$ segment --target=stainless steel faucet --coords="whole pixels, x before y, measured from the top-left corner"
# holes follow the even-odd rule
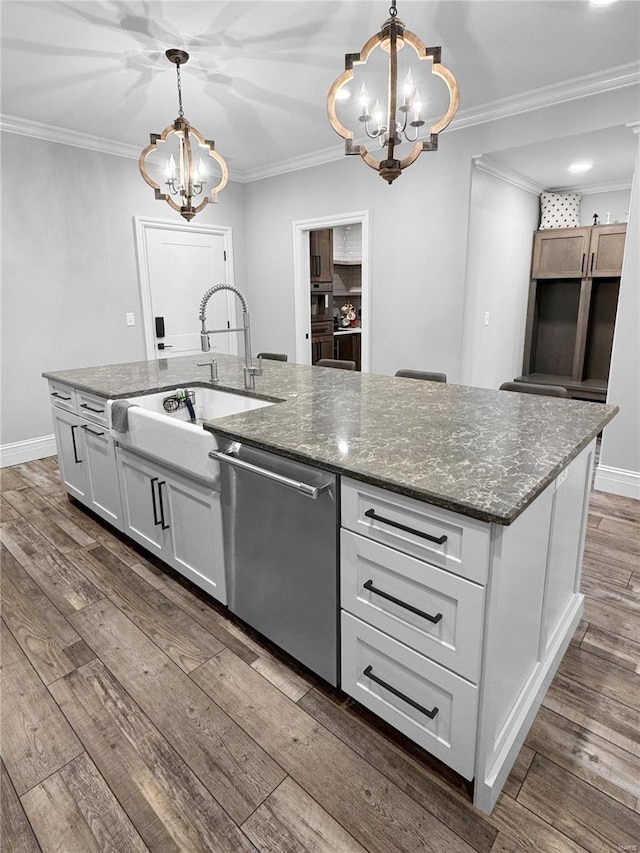
[[[217,363],[215,359],[211,359],[209,362],[205,362],[197,363],[197,367],[203,367],[208,366],[210,369],[210,380],[212,384],[216,384],[218,381],[218,376]]]
[[[210,334],[237,332],[243,332],[244,336],[245,363],[244,372],[244,380],[245,388],[249,390],[255,390],[255,375],[262,375],[262,367],[252,367],[250,331],[250,323],[247,298],[239,289],[232,285],[222,283],[209,288],[202,297],[200,304],[199,318],[201,322],[201,348],[203,352],[210,352],[211,347],[209,338]],[[243,310],[243,327],[206,330],[206,310],[207,304],[212,295],[223,290],[228,290],[235,294],[241,302]]]

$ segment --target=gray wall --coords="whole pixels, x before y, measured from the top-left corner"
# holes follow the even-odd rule
[[[593,225],[593,215],[597,212],[601,224],[605,224],[607,211],[611,214],[611,224],[627,221],[630,203],[630,189],[597,193],[586,193],[582,195],[580,210],[580,217],[581,225],[588,226]]]
[[[627,487],[626,494],[640,499],[640,136],[638,136],[639,146],[631,195],[631,203],[614,339],[607,401],[620,405],[620,413],[605,430],[601,452],[600,465],[630,474],[621,478]],[[596,479],[596,488],[609,490],[616,479],[616,473],[603,471]]]
[[[463,367],[461,379],[462,383],[482,387],[495,388],[521,374],[524,336],[529,285],[532,235],[538,224],[539,197],[474,167],[472,179],[463,340]],[[484,313],[489,311],[489,323],[485,326]]]
[[[9,133],[2,133],[2,398],[1,445],[52,434],[52,427],[44,371],[137,360],[145,357],[133,224],[134,214],[169,220],[184,221],[163,202],[155,201],[152,190],[141,180],[136,161]],[[236,280],[239,287],[246,288],[246,257],[244,235],[244,185],[231,182],[221,195],[220,204],[207,206],[197,221],[233,226]],[[125,312],[135,312],[136,327],[125,326]],[[194,306],[195,327],[198,307]]]

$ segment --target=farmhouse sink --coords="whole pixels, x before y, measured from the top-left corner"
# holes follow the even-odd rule
[[[194,395],[193,404],[196,416],[195,423],[191,421],[188,410],[184,406],[173,412],[166,410],[165,401],[170,409],[175,405],[175,390],[127,398],[133,406],[127,410],[127,429],[123,432],[112,430],[112,434],[118,443],[146,456],[156,459],[206,482],[215,483],[219,477],[219,464],[208,456],[209,451],[217,448],[213,434],[202,428],[202,420],[213,420],[272,405],[272,402],[210,388],[197,387],[189,389]],[[114,401],[109,401],[109,423],[111,423],[111,407]]]

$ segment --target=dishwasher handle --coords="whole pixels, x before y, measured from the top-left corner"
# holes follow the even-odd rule
[[[209,457],[218,461],[228,463],[234,466],[274,481],[282,485],[296,490],[305,496],[315,500],[324,491],[330,487],[331,482],[321,486],[314,486],[276,473],[244,461],[219,451],[214,450],[209,452]]]

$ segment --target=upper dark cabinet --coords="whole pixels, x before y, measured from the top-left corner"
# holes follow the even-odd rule
[[[583,278],[590,239],[591,227],[579,228],[555,229],[535,232],[533,249],[531,277],[535,279],[548,278]]]
[[[626,229],[626,223],[613,225],[577,228],[545,230],[535,232],[532,259],[532,279],[564,279],[575,278],[580,279],[617,276],[621,275]]]
[[[588,277],[600,277],[621,276],[622,266],[627,224],[606,225],[592,228],[588,273]]]
[[[334,273],[333,266],[333,229],[322,229],[310,232],[310,278],[311,282],[332,282]]]

